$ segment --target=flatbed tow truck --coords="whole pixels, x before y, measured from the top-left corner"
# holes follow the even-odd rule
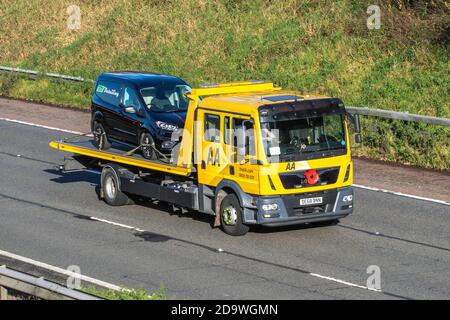
[[[353,167],[350,151],[349,123],[353,122],[355,126],[355,141],[360,143],[359,119],[346,112],[344,105],[340,99],[300,94],[295,92],[285,91],[271,83],[259,81],[249,81],[200,86],[186,95],[190,101],[183,130],[171,138],[178,142],[171,156],[148,160],[138,154],[139,149],[116,144],[107,150],[98,150],[94,145],[91,136],[85,135],[50,142],[51,147],[75,155],[68,158],[60,168],[64,171],[77,168],[101,169],[101,196],[109,205],[118,206],[128,204],[133,196],[168,202],[180,209],[205,213],[215,216],[214,226],[220,226],[227,234],[236,236],[245,234],[251,225],[278,226],[309,223],[333,223],[351,213],[353,209]]]

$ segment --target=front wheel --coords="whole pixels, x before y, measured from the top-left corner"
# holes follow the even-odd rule
[[[97,149],[102,150],[106,150],[110,148],[111,147],[111,143],[110,143],[106,134],[106,132],[103,126],[100,122],[95,121],[93,127],[94,144]]]
[[[153,151],[154,145],[154,141],[152,137],[148,132],[141,133],[140,142],[143,157],[146,159],[150,160],[154,158],[155,154],[154,149]]]
[[[242,214],[243,210],[240,204],[238,199],[235,194],[228,194],[222,201],[220,210],[221,224],[223,231],[228,234],[234,236],[241,236],[246,234],[249,230],[249,226],[243,224],[242,218]]]

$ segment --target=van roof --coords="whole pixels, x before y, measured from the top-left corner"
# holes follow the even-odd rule
[[[161,84],[162,81],[167,84],[171,83],[176,84],[186,84],[186,82],[179,78],[175,76],[156,73],[149,72],[133,71],[118,71],[114,72],[106,72],[99,75],[98,80],[109,80],[113,79],[132,83],[140,88]]]

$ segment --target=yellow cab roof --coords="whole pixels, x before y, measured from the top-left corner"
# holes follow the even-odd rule
[[[200,104],[200,107],[217,109],[221,111],[237,112],[241,113],[252,114],[258,111],[258,107],[265,105],[279,104],[285,102],[308,100],[314,100],[328,98],[327,96],[301,93],[294,91],[279,90],[275,91],[265,91],[245,93],[235,93],[210,96],[203,98]]]

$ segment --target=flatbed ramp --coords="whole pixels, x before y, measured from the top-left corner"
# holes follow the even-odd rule
[[[62,151],[94,158],[141,168],[151,170],[157,170],[155,171],[170,173],[183,176],[187,176],[191,173],[190,169],[156,159],[154,160],[149,160],[136,153],[131,154],[127,154],[132,148],[127,149],[127,148],[118,143],[114,143],[112,147],[107,150],[100,150],[96,148],[91,137],[85,136],[76,141],[67,141],[63,140],[59,141],[52,141],[48,144],[53,148]]]

